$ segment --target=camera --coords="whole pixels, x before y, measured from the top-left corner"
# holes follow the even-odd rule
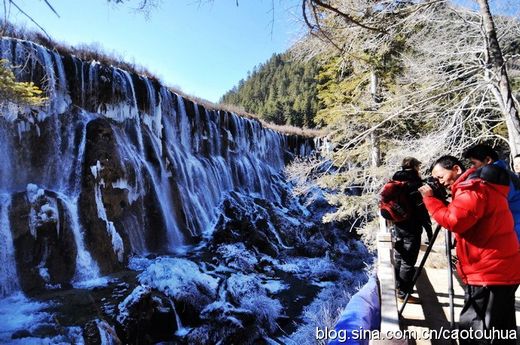
[[[423,180],[423,183],[427,184],[432,189],[434,197],[441,200],[446,201],[448,197],[448,194],[445,188],[439,181],[437,178],[431,176]]]

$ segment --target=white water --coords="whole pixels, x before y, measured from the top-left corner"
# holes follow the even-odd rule
[[[15,264],[13,241],[10,228],[9,214],[9,210],[11,203],[11,199],[9,195],[4,194],[0,194],[0,297],[4,297],[19,289],[17,277],[16,262]]]
[[[3,163],[0,175],[2,190],[11,195],[24,190],[30,182],[47,191],[57,193],[65,206],[66,219],[70,223],[78,250],[74,284],[99,278],[99,267],[85,247],[84,232],[89,230],[82,227],[78,203],[81,192],[93,193],[99,217],[105,222],[114,250],[121,262],[129,253],[145,254],[150,252],[149,245],[159,246],[164,234],[167,241],[164,246],[171,252],[179,250],[190,238],[209,233],[218,219],[219,205],[226,193],[235,190],[277,201],[279,196],[274,186],[272,176],[280,172],[284,165],[284,154],[288,144],[285,136],[272,130],[263,128],[258,121],[240,117],[231,113],[205,109],[140,76],[136,76],[117,68],[110,69],[95,62],[83,62],[75,58],[64,60],[57,54],[35,44],[16,40],[0,39],[2,57],[15,57],[14,64],[21,64],[31,52],[36,52],[31,67],[42,63],[51,99],[49,105],[37,115],[25,114],[26,120],[15,123],[0,118],[0,159]],[[117,144],[113,156],[100,158],[102,164],[108,159],[118,159],[119,175],[102,187],[99,180],[94,190],[82,190],[82,169],[86,147],[86,127],[88,122],[99,117],[107,119]],[[103,202],[110,187],[119,189],[119,194],[127,196],[128,205],[122,204],[119,220],[109,219]],[[165,229],[150,229],[148,224],[155,224],[157,215],[161,219]],[[123,234],[127,236],[131,247],[127,253],[123,245]],[[156,205],[147,204],[148,200],[158,200]],[[66,71],[75,75],[65,76]],[[66,84],[68,79],[74,86]]]
[[[77,248],[76,267],[76,271],[73,280],[74,285],[79,284],[86,281],[90,281],[99,278],[100,274],[99,268],[97,264],[93,259],[88,251],[86,250],[84,242],[84,230],[79,221],[78,209],[77,208],[78,200],[77,196],[74,200],[70,200],[64,195],[60,195],[61,199],[66,207],[71,227],[74,235],[75,243]]]
[[[182,322],[176,310],[174,302],[173,303],[172,299],[169,299],[171,306],[175,315],[176,322],[177,326],[177,329],[175,333],[176,336],[182,337],[188,334],[191,329],[192,328],[184,327],[182,324]]]
[[[122,262],[124,258],[124,250],[123,241],[121,237],[115,228],[114,224],[108,219],[104,205],[102,200],[101,191],[101,185],[96,183],[95,190],[95,200],[97,208],[98,217],[105,222],[106,228],[110,238],[111,238],[112,247],[119,261]]]

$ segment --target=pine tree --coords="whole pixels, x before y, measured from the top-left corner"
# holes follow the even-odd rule
[[[314,118],[318,109],[317,94],[317,78],[319,67],[316,59],[305,62],[293,62],[289,53],[283,54],[274,54],[269,60],[253,69],[248,75],[246,80],[240,81],[238,85],[221,97],[220,102],[243,107],[247,111],[258,115],[263,119],[281,125],[289,124],[293,126],[310,128],[315,126]]]

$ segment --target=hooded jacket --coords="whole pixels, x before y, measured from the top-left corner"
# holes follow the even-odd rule
[[[509,177],[504,169],[493,165],[487,165],[477,170],[471,168],[458,178],[452,186],[452,202],[446,206],[443,201],[430,196],[424,198],[425,205],[431,215],[441,226],[454,233],[457,241],[456,249],[459,260],[457,268],[459,275],[465,284],[482,286],[495,285],[514,285],[520,283],[520,254],[518,241],[514,229],[513,218],[509,209],[507,198],[509,189]]]
[[[502,160],[498,160],[492,164],[494,164],[504,169],[508,172],[510,178],[508,200],[510,210],[513,216],[514,221],[514,225],[515,231],[519,240],[520,240],[520,180],[518,176],[513,172],[508,170],[506,163]]]

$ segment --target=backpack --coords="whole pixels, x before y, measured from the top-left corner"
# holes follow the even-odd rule
[[[404,221],[410,218],[412,208],[408,190],[408,182],[403,181],[390,180],[383,187],[380,193],[380,197],[379,206],[382,217],[395,223]]]

